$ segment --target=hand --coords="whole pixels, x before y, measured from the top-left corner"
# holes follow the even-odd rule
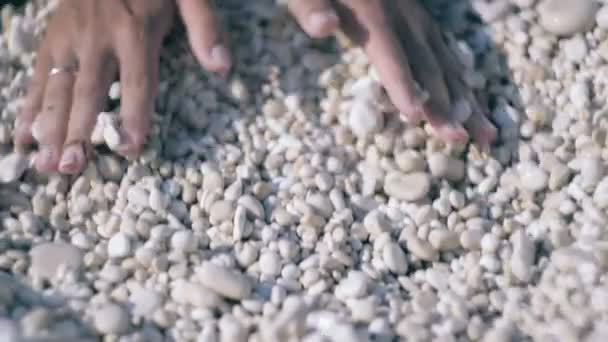
[[[325,38],[340,29],[352,40],[363,47],[386,89],[389,96],[396,107],[411,120],[416,121],[423,119],[428,121],[438,137],[446,142],[466,142],[470,137],[483,148],[487,148],[496,138],[496,129],[486,116],[484,111],[471,91],[463,81],[462,72],[463,68],[454,54],[447,46],[436,23],[426,10],[415,0],[291,0],[288,4],[292,13],[306,33],[315,38]],[[468,102],[472,111],[468,118],[459,118],[457,107]],[[427,102],[420,98],[416,82],[431,95]]]
[[[98,113],[104,109],[109,87],[119,73],[121,84],[121,143],[118,152],[126,156],[134,156],[140,153],[148,133],[156,95],[159,69],[160,50],[164,39],[171,29],[177,7],[186,26],[191,47],[199,62],[210,71],[225,73],[231,68],[231,59],[208,0],[63,0],[50,20],[46,35],[39,49],[33,77],[30,84],[24,106],[18,116],[15,129],[15,143],[17,150],[23,151],[36,140],[38,148],[35,159],[35,167],[41,172],[80,173],[86,164],[86,152],[90,147],[90,138]]]

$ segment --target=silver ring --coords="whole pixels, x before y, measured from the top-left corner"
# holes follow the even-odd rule
[[[75,73],[76,71],[76,67],[52,67],[48,74],[50,76],[48,77],[53,76],[62,73]]]

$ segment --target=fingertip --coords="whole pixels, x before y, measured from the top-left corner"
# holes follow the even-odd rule
[[[56,171],[58,166],[59,161],[59,157],[58,153],[51,148],[46,146],[42,146],[36,154],[34,158],[35,167],[38,172],[45,173],[50,173]]]
[[[463,144],[469,141],[469,135],[467,131],[461,124],[457,123],[448,123],[434,128],[437,136],[441,139],[447,143],[456,143]]]
[[[147,134],[141,128],[137,129],[131,129],[123,127],[120,132],[121,138],[121,143],[117,148],[117,152],[126,157],[130,157],[130,158],[138,156],[142,151],[146,141]]]
[[[306,31],[311,37],[320,39],[328,37],[332,34],[338,29],[339,25],[339,18],[333,10],[329,9],[315,11],[310,13],[305,21],[304,27]]]
[[[199,46],[193,47],[197,58],[202,67],[209,71],[225,75],[228,73],[232,66],[232,58],[229,50],[224,44],[218,44],[209,49],[205,44],[200,44]]]
[[[64,174],[68,174],[73,175],[80,173],[83,169],[86,163],[86,156],[82,144],[73,144],[66,147],[63,152],[59,165],[59,171]]]

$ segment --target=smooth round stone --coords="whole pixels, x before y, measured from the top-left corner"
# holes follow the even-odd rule
[[[113,258],[122,258],[128,256],[131,252],[131,242],[129,238],[126,234],[119,232],[113,236],[109,241],[107,247],[107,251],[109,256]]]
[[[336,296],[340,298],[358,298],[364,296],[367,292],[368,287],[370,280],[366,273],[361,271],[357,271],[351,270],[348,274],[339,284],[336,288]]]
[[[248,297],[252,290],[252,285],[248,277],[234,270],[214,264],[210,262],[204,262],[196,271],[198,279],[203,286],[227,298],[238,300]]]
[[[603,29],[608,29],[608,5],[605,5],[597,12],[596,17],[596,21],[598,26]]]
[[[396,274],[406,274],[408,267],[406,256],[402,248],[397,243],[393,242],[388,242],[383,250],[383,260],[386,265],[390,271]]]
[[[125,310],[121,306],[114,304],[107,304],[97,309],[94,313],[94,326],[99,333],[106,334],[117,334],[119,335],[125,333],[129,328],[129,318]]]
[[[529,162],[525,162],[518,165],[518,171],[520,183],[520,187],[527,190],[535,192],[541,191],[547,187],[549,177],[546,171],[545,171],[537,165],[533,163]]]
[[[461,160],[449,157],[443,154],[439,153],[434,153],[429,157],[428,162],[431,173],[434,177],[447,179],[447,180],[456,182],[462,180],[465,174],[465,163]]]
[[[0,183],[9,183],[14,181],[20,178],[27,168],[29,164],[27,157],[21,154],[16,153],[12,153],[0,158]]]
[[[431,181],[430,175],[422,172],[417,172],[409,174],[405,174],[398,172],[391,172],[385,177],[384,190],[386,194],[399,200],[412,201],[416,201],[425,197],[428,193],[430,189]]]
[[[272,251],[268,251],[261,254],[259,261],[259,265],[261,273],[266,275],[275,276],[279,274],[281,270],[281,260],[279,256],[276,252]]]
[[[53,278],[57,275],[57,271],[62,267],[67,269],[78,270],[82,267],[82,253],[78,248],[66,243],[44,243],[31,248],[30,255],[31,262],[30,271],[32,275],[47,279]]]
[[[540,24],[549,32],[561,36],[569,36],[589,30],[595,22],[596,4],[591,0],[545,0],[539,4],[538,9]]]
[[[0,318],[0,341],[7,342],[17,342],[22,341],[21,335],[17,323],[5,318]]]
[[[367,137],[381,130],[384,124],[382,113],[370,102],[358,100],[354,102],[349,115],[349,125],[353,133],[359,137]]]

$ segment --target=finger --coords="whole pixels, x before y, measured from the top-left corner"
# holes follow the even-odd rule
[[[91,134],[95,125],[97,116],[103,109],[106,101],[106,95],[116,72],[116,64],[108,55],[95,49],[90,49],[88,53],[81,57],[81,70],[76,79],[73,92],[74,98],[70,112],[68,128],[59,165],[59,171],[64,174],[79,174],[86,165],[86,154]]]
[[[121,87],[121,108],[120,112],[121,122],[121,143],[117,152],[129,157],[137,156],[143,148],[150,126],[150,121],[154,105],[158,77],[159,47],[154,46],[155,38],[134,32],[123,38],[117,48]],[[134,31],[139,30],[134,27]]]
[[[59,161],[63,143],[65,138],[69,113],[72,99],[72,93],[75,77],[73,72],[67,71],[63,71],[50,76],[47,80],[42,109],[40,113],[32,125],[32,132],[34,137],[38,142],[39,148],[35,158],[35,165],[38,171],[45,173],[57,171]],[[55,63],[59,66],[66,66],[73,65],[73,63]],[[70,59],[56,59],[59,60],[72,60]]]
[[[222,74],[226,74],[230,69],[232,64],[230,52],[222,35],[219,30],[219,23],[208,0],[178,0],[177,2],[182,19],[186,27],[190,44],[194,54],[200,64],[208,70]]]
[[[416,27],[417,18],[407,18],[403,13],[401,17],[408,20],[401,20],[401,24],[394,24],[399,34],[401,43],[405,46],[415,77],[430,94],[430,100],[425,104],[423,114],[435,131],[439,138],[447,142],[466,142],[468,135],[461,123],[453,117],[453,109],[449,91],[442,67],[435,56],[435,52],[431,48],[427,42],[427,39],[420,27]]]
[[[329,0],[309,0],[305,1],[291,1],[287,3],[290,11],[304,31],[313,38],[323,38],[327,37],[336,31],[339,26],[339,19],[337,14],[330,4]]]
[[[497,129],[494,125],[488,118],[478,101],[474,101],[472,99],[468,100],[472,103],[472,113],[471,115],[464,125],[472,138],[478,146],[483,150],[487,150],[490,148],[491,144],[495,142],[497,137]],[[471,97],[474,97],[471,92]]]
[[[18,151],[23,152],[27,146],[31,145],[34,141],[32,134],[32,124],[41,109],[44,96],[45,87],[48,77],[48,73],[51,68],[51,58],[50,53],[47,47],[48,43],[45,41],[39,50],[32,78],[29,85],[24,105],[21,109],[15,123],[15,146]]]
[[[375,68],[394,105],[398,108],[400,112],[417,121],[423,104],[422,94],[417,89],[409,64],[408,58],[395,33],[390,27],[390,21],[384,9],[378,6],[378,2],[357,2],[358,7],[348,7],[342,4],[336,6],[341,19],[344,32],[355,42],[363,47],[370,61]]]

